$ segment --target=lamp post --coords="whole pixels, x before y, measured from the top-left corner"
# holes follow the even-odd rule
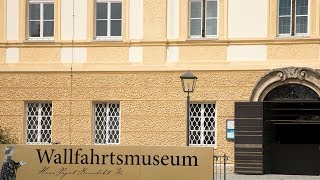
[[[195,76],[189,71],[187,71],[187,72],[180,76],[181,81],[183,90],[185,92],[187,92],[187,142],[187,146],[189,146],[189,124],[190,110],[189,108],[190,104],[190,98],[189,93],[192,93],[194,91],[195,87],[196,81],[198,78]]]

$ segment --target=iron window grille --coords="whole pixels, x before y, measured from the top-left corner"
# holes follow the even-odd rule
[[[95,38],[98,40],[113,39],[118,40],[116,39],[121,39],[122,25],[122,0],[96,0],[96,20],[95,24],[96,36]]]
[[[52,123],[52,103],[38,103],[32,102],[26,104],[26,138],[27,144],[49,144],[51,143]]]
[[[189,125],[189,145],[192,146],[214,146],[216,143],[216,129],[215,131],[216,123],[216,111],[215,104],[209,103],[191,103],[189,107],[190,108]]]
[[[190,0],[190,15],[189,29],[190,37],[193,38],[216,37],[217,37],[218,33],[218,0]]]
[[[308,35],[309,17],[309,0],[279,0],[278,3],[278,35],[281,36],[299,36]]]
[[[53,40],[54,34],[54,0],[29,0],[28,21],[28,25],[29,29],[28,32],[29,40]]]
[[[95,103],[94,106],[94,143],[97,144],[109,144],[116,145],[120,144],[120,104],[118,103]]]

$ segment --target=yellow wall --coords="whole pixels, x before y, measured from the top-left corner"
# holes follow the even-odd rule
[[[185,104],[186,94],[182,92],[179,76],[182,72],[119,72],[109,73],[97,72],[87,73],[73,72],[71,85],[71,72],[62,73],[0,73],[0,115],[1,124],[9,128],[12,135],[18,137],[19,143],[24,143],[24,115],[25,111],[24,104],[29,101],[52,101],[53,106],[52,123],[52,141],[58,141],[64,144],[92,144],[92,108],[93,102],[108,101],[120,102],[121,114],[120,145],[130,145],[185,146],[186,140],[186,109]],[[225,140],[225,120],[234,117],[234,101],[247,101],[250,97],[252,88],[256,81],[264,72],[260,71],[218,71],[214,72],[204,71],[197,71],[193,73],[199,78],[195,92],[191,94],[191,102],[211,102],[216,103],[217,113],[217,153],[227,152],[232,158],[233,150],[233,143]]]
[[[182,63],[196,63],[200,64],[205,62],[206,63],[211,63],[222,62],[226,61],[227,50],[227,46],[181,46],[180,49],[180,59]]]
[[[91,47],[87,49],[87,62],[90,63],[108,63],[112,64],[114,63],[118,64],[128,63],[128,59],[129,49],[128,47]]]
[[[309,31],[310,37],[320,36],[319,35],[318,31],[319,27],[316,26],[317,24],[316,20],[317,21],[319,21],[319,17],[317,17],[317,9],[319,12],[319,3],[318,5],[317,0],[311,0],[310,3],[310,9],[309,26]]]
[[[166,46],[145,46],[143,52],[143,63],[147,65],[155,65],[164,64],[166,60]]]
[[[0,64],[5,62],[6,55],[5,54],[5,48],[0,48]]]
[[[308,66],[313,68],[320,69],[320,46],[318,40],[320,33],[320,1],[311,0],[310,29],[310,37],[277,38],[277,0],[269,0],[268,11],[268,37],[252,39],[228,39],[228,0],[220,0],[219,7],[219,37],[215,39],[203,39],[193,40],[189,38],[189,3],[185,0],[180,0],[179,36],[178,40],[167,40],[167,2],[162,0],[144,0],[143,15],[143,40],[129,41],[129,0],[123,0],[122,41],[111,41],[99,42],[94,40],[95,24],[94,18],[95,8],[94,1],[88,0],[87,39],[73,43],[69,41],[61,42],[61,23],[60,0],[55,0],[55,42],[26,42],[27,22],[26,0],[20,0],[19,42],[5,42],[6,28],[5,0],[0,0],[0,123],[11,129],[11,134],[19,139],[19,143],[24,143],[24,104],[28,101],[52,101],[53,107],[53,141],[59,141],[63,144],[92,144],[92,103],[98,101],[115,101],[120,102],[121,110],[121,145],[159,145],[184,146],[186,142],[186,94],[182,92],[179,76],[186,70],[190,69],[199,78],[195,92],[191,96],[191,101],[215,102],[217,110],[217,154],[226,153],[233,158],[233,141],[226,141],[225,134],[225,121],[234,117],[234,101],[248,101],[254,84],[266,70],[286,66]],[[263,45],[267,47],[267,60],[259,62],[231,62],[227,60],[228,54],[228,48],[232,45]],[[73,46],[85,49],[87,54],[86,63],[72,65],[74,71],[71,77],[70,65],[61,65],[61,48],[69,48]],[[129,47],[143,47],[142,64],[129,64]],[[6,48],[19,48],[19,64],[5,64]],[[179,50],[179,58],[176,64],[166,63],[168,46],[177,46]]]
[[[144,40],[148,41],[152,41],[156,40],[157,41],[161,41],[166,40],[166,29],[167,31],[166,25],[167,15],[166,17],[167,11],[167,5],[166,1],[162,0],[144,0],[143,3],[143,26]]]
[[[301,60],[304,62],[309,61],[317,62],[319,58],[319,48],[320,46],[317,44],[292,44],[290,45],[272,45],[268,46],[268,59],[270,59],[270,61],[275,60],[283,60],[290,61]]]
[[[141,41],[131,41],[128,39],[129,29],[129,0],[123,0],[123,11],[122,32],[123,40],[119,42],[110,41],[104,42],[98,42],[94,40],[94,23],[95,6],[93,1],[88,0],[87,39],[82,41],[68,42],[61,42],[60,34],[61,34],[60,13],[61,3],[59,0],[55,0],[55,42],[34,42],[26,41],[27,21],[27,0],[22,0],[20,4],[20,40],[17,42],[9,42],[1,41],[4,37],[6,29],[5,24],[5,5],[6,1],[1,1],[0,6],[1,15],[0,22],[0,33],[0,48],[19,48],[20,50],[20,63],[38,64],[39,63],[47,63],[60,65],[61,48],[70,47],[72,46],[77,47],[87,48],[87,58],[88,66],[93,67],[94,63],[98,63],[97,68],[104,64],[117,68],[119,64],[129,64],[129,47],[139,46],[143,48],[143,62],[140,64],[148,69],[150,65],[155,66],[161,66],[166,65],[167,53],[167,46],[179,46],[179,55],[178,64],[193,67],[192,65],[206,66],[208,64],[218,64],[214,67],[224,67],[231,62],[227,61],[228,45],[267,45],[267,59],[264,66],[269,68],[270,64],[277,62],[278,64],[282,61],[289,66],[295,65],[297,59],[303,59],[310,62],[320,68],[320,61],[318,44],[317,39],[320,34],[320,1],[312,0],[310,6],[311,11],[310,16],[310,36],[302,38],[298,37],[288,38],[281,38],[277,37],[277,0],[270,0],[267,8],[269,9],[268,24],[268,38],[244,39],[228,39],[228,23],[227,19],[228,11],[228,0],[223,0],[219,1],[219,39],[202,39],[193,40],[188,38],[189,30],[189,2],[180,0],[180,28],[180,39],[167,41],[167,3],[161,0],[145,0],[143,11],[143,35],[144,39]],[[0,49],[0,62],[5,62],[5,51]],[[253,66],[262,62],[252,62],[248,64],[243,63],[243,67]],[[0,69],[6,69],[5,64],[1,64]],[[135,69],[137,65],[132,65],[131,69]],[[171,66],[171,69],[178,70],[177,68]]]
[[[19,3],[19,34],[19,38],[20,42],[26,40],[28,37],[28,22],[27,24],[28,13],[27,6],[28,8],[27,1],[28,0],[20,0]]]
[[[20,52],[20,62],[23,63],[59,63],[60,61],[60,48],[52,48],[48,47],[48,48],[37,47],[33,47],[31,48],[21,48],[19,52]]]

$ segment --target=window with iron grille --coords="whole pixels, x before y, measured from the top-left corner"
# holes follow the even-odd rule
[[[192,146],[214,146],[216,143],[215,129],[216,123],[216,113],[215,104],[209,103],[191,103],[190,105],[189,134],[189,145]]]
[[[308,34],[309,14],[309,0],[279,0],[279,3],[278,8],[279,6],[278,15],[278,34],[281,36],[289,36],[306,35]]]
[[[54,34],[54,0],[29,0],[29,30],[29,39],[34,40],[53,40]]]
[[[190,37],[193,38],[213,37],[217,37],[218,27],[218,0],[190,0],[190,31]]]
[[[94,106],[94,140],[95,144],[119,144],[120,142],[120,104],[118,103],[95,103]]]
[[[52,113],[52,103],[35,103],[31,102],[26,104],[26,138],[27,144],[47,144],[51,143],[51,139]]]
[[[121,39],[122,21],[122,1],[120,0],[96,0],[96,39]]]

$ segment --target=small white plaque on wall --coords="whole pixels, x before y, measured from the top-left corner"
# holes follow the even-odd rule
[[[229,45],[227,49],[227,60],[230,61],[265,61],[267,58],[267,46],[265,45]]]
[[[61,63],[85,63],[87,58],[87,48],[62,48],[61,51]]]
[[[132,63],[142,63],[143,61],[143,47],[130,47],[129,50],[129,62]]]
[[[10,64],[11,63],[19,63],[19,48],[9,48],[7,49],[6,50],[6,63]]]
[[[175,63],[179,62],[179,47],[177,46],[168,46],[167,49],[167,62],[170,63]]]

